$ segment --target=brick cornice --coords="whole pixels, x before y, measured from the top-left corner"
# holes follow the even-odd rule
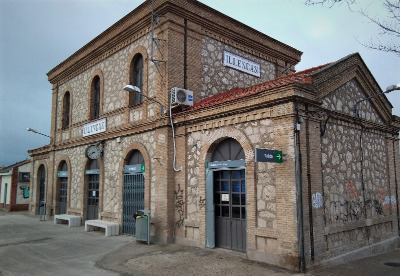
[[[296,65],[300,60],[302,52],[295,49],[237,21],[197,1],[191,0],[165,0],[156,2],[155,14],[165,14],[169,13],[177,15],[183,18],[187,18],[194,23],[201,26],[203,34],[210,36],[218,40],[227,42],[233,44],[233,46],[265,59],[274,59],[283,60]],[[62,84],[69,80],[142,37],[151,32],[151,1],[146,1],[130,13],[121,19],[90,42],[77,51],[68,58],[47,73],[49,81],[53,84],[57,83]],[[218,17],[219,21],[214,19]]]
[[[202,27],[202,34],[213,38],[224,43],[229,44],[236,48],[240,49],[268,60],[278,59],[286,61],[293,65],[297,64],[300,60],[302,52],[277,40],[272,38],[267,35],[247,26],[242,23],[208,7],[204,10],[197,9],[195,13],[172,4],[165,8],[164,13],[171,12],[183,18],[185,18]],[[215,18],[215,13],[223,19],[221,20],[210,20],[207,18]]]
[[[352,79],[356,80],[368,98],[369,97],[382,92],[380,87],[358,53],[348,56],[314,73],[312,77],[313,84],[317,92],[318,98],[321,100],[329,94]],[[378,111],[380,115],[385,121],[389,121],[391,118],[391,110],[392,106],[385,96],[381,97],[377,97],[370,100],[370,101]]]
[[[263,109],[268,108],[272,108],[279,105],[299,100],[316,105],[320,105],[321,103],[315,99],[315,93],[310,89],[296,83],[285,87],[269,90],[262,93],[222,104],[204,108],[186,113],[178,114],[174,115],[174,121],[177,126],[197,124],[204,122],[208,122],[219,118],[223,119],[229,116],[239,116],[239,114],[252,113],[251,117],[238,121],[251,121],[257,118],[268,118],[287,115],[286,113],[278,109],[274,110],[269,114],[264,114]]]

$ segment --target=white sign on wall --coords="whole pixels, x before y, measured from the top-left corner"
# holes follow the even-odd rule
[[[256,63],[244,58],[224,50],[224,55],[223,59],[224,59],[223,63],[224,65],[249,74],[255,76],[260,77],[260,64]]]
[[[323,207],[323,198],[321,193],[318,192],[312,195],[312,205],[313,207],[318,209],[319,208]]]
[[[84,137],[107,131],[106,130],[106,118],[103,118],[103,119],[92,122],[84,125],[83,128],[83,132],[82,136]]]

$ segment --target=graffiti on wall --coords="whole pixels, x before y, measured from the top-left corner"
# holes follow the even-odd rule
[[[206,206],[206,199],[204,198],[203,200],[202,196],[200,196],[199,201],[199,208],[200,210]]]
[[[390,204],[395,202],[395,198],[388,195],[387,188],[385,187],[379,187],[379,192],[369,191],[363,191],[361,187],[361,182],[353,179],[347,179],[341,182],[337,177],[329,176],[329,187],[325,187],[330,189],[329,196],[325,198],[325,214],[328,224],[356,221],[364,218],[384,215],[390,207]],[[392,198],[394,199],[392,203]]]
[[[180,227],[183,225],[184,221],[184,191],[185,190],[181,189],[179,182],[178,185],[178,189],[179,190],[175,191],[175,206],[179,216],[177,223],[176,221],[176,226],[179,227]]]
[[[24,199],[29,198],[29,195],[30,187],[25,186],[21,186],[20,189],[22,190],[22,194]]]

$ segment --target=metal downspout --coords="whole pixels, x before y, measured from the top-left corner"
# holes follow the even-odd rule
[[[295,146],[295,164],[296,184],[297,196],[296,200],[297,212],[297,230],[298,228],[297,234],[298,240],[299,262],[299,268],[300,272],[305,272],[305,263],[304,244],[304,240],[303,217],[303,206],[302,185],[301,158],[300,147],[300,143],[299,130],[297,129],[297,125],[299,121],[298,107],[296,102],[296,116],[294,132]]]
[[[309,213],[310,239],[310,246],[311,260],[315,261],[314,260],[314,243],[313,222],[312,201],[311,181],[311,177],[310,166],[311,168],[310,152],[309,123],[308,109],[308,105],[307,103],[305,108],[307,113],[306,126],[306,148],[307,154],[306,152],[307,164],[307,173],[308,195],[308,209]]]
[[[393,143],[393,153],[394,169],[395,183],[396,201],[397,205],[396,203],[397,209],[396,207],[397,214],[398,234],[400,237],[400,220],[399,203],[398,187],[397,178],[396,157],[395,142],[395,138],[394,136]]]

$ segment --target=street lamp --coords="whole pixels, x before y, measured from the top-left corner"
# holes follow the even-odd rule
[[[30,128],[25,129],[28,131],[33,132],[40,135],[45,136],[49,138],[50,138],[50,144],[54,143],[53,142],[53,138],[45,134],[39,132],[34,129]]]
[[[159,104],[160,105],[161,113],[166,113],[166,111],[163,106],[160,102],[152,98],[147,96],[142,93],[141,92],[140,88],[136,87],[138,86],[126,85],[123,89],[126,91],[136,93],[140,93],[140,95],[150,100]]]
[[[355,103],[354,106],[353,111],[354,109],[354,116],[358,116],[357,107],[358,104],[369,99],[374,98],[383,94],[389,93],[395,90],[400,90],[400,82],[399,84],[393,85],[388,86],[384,92],[376,94],[366,98],[360,100]]]

